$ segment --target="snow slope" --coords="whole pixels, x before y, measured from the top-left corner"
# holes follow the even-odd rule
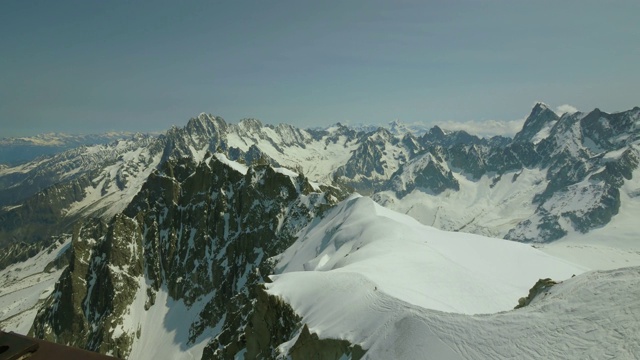
[[[542,245],[541,250],[552,255],[560,257],[589,268],[602,270],[633,266],[640,266],[640,243],[639,228],[637,223],[640,212],[640,169],[636,169],[632,175],[632,179],[626,181],[620,189],[620,211],[609,223],[602,227],[583,234],[575,231],[569,234],[564,238],[551,243]]]
[[[366,359],[400,359],[585,358],[631,358],[640,353],[640,345],[633,341],[640,330],[640,267],[606,272],[592,272],[577,276],[553,288],[544,296],[523,309],[510,311],[538,279],[548,277],[559,281],[581,273],[586,269],[544,253],[528,245],[474,235],[441,231],[421,224],[409,217],[381,207],[368,198],[354,196],[337,206],[322,220],[318,220],[301,233],[299,239],[277,259],[277,274],[267,288],[270,294],[282,297],[318,337],[345,339],[368,350]],[[279,349],[285,354],[295,341],[288,341]]]
[[[227,134],[227,139],[230,147],[236,147],[244,151],[248,151],[250,146],[255,145],[267,155],[281,164],[285,164],[289,166],[301,166],[304,170],[305,175],[316,181],[325,182],[331,179],[331,174],[341,165],[345,163],[349,160],[352,151],[356,149],[358,143],[354,140],[351,140],[344,136],[339,136],[336,142],[331,142],[324,138],[320,141],[310,141],[303,147],[295,144],[289,145],[279,143],[276,141],[283,141],[278,137],[271,141],[280,144],[278,148],[274,147],[272,142],[259,137],[253,139],[233,133]]]
[[[410,304],[383,292],[374,290],[374,284],[362,275],[349,273],[314,272],[313,283],[298,283],[302,288],[296,288],[292,282],[279,279],[269,287],[271,293],[282,297],[290,303],[308,325],[321,338],[335,338],[346,339],[368,350],[364,359],[437,359],[441,360],[482,359],[636,359],[640,351],[637,335],[640,331],[640,267],[587,273],[568,280],[551,288],[546,296],[522,309],[486,315],[469,315],[438,312]],[[281,352],[287,352],[294,340],[280,347]]]
[[[376,290],[420,307],[442,311],[468,314],[491,313],[511,309],[539,278],[565,279],[586,269],[548,255],[524,244],[463,233],[446,232],[421,224],[412,218],[379,206],[369,198],[354,196],[337,206],[326,218],[307,228],[297,241],[278,258],[275,283],[284,282],[312,284],[315,278],[330,276],[345,276],[356,283],[369,284]]]
[[[48,251],[43,251],[29,260],[11,265],[0,272],[0,329],[7,332],[12,331],[22,334],[27,334],[30,329],[39,307],[38,305],[53,291],[55,284],[63,270],[55,269],[45,272],[45,267],[68,248],[70,241],[69,237],[63,243],[56,242]]]
[[[136,298],[130,307],[130,314],[125,318],[125,322],[122,326],[122,331],[133,332],[140,329],[140,337],[134,341],[129,359],[200,359],[204,348],[210,338],[220,332],[220,327],[207,331],[196,340],[194,344],[189,343],[189,326],[198,319],[198,315],[207,301],[200,301],[188,306],[181,300],[173,300],[164,288],[157,292],[155,304],[145,311],[144,306],[146,299],[146,280],[139,277],[140,286]]]
[[[125,147],[119,143],[118,146],[122,152],[115,164],[107,166],[98,172],[96,177],[91,180],[91,184],[84,189],[85,197],[80,201],[73,203],[69,208],[64,210],[68,216],[81,213],[88,214],[99,214],[107,218],[113,217],[114,215],[123,211],[140,189],[151,173],[161,162],[161,153],[152,154],[149,148],[140,147],[136,149],[127,151]]]
[[[538,169],[525,169],[517,171],[510,171],[497,178],[485,175],[476,181],[471,180],[457,172],[451,173],[460,185],[460,191],[446,190],[440,194],[433,194],[416,189],[401,199],[392,191],[385,191],[375,194],[374,198],[379,203],[390,209],[409,215],[424,224],[430,225],[444,230],[469,232],[494,237],[504,237],[509,230],[528,217],[535,211],[536,205],[532,204],[533,197],[544,190],[546,185],[546,171]]]

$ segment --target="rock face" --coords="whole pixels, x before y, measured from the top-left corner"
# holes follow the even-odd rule
[[[21,166],[0,170],[0,183],[4,185],[0,189],[0,248],[10,243],[22,242],[29,244],[45,241],[50,236],[65,232],[71,232],[75,223],[87,217],[98,216],[111,217],[125,208],[153,168],[158,164],[161,145],[155,137],[139,135],[125,140],[120,140],[110,144],[76,148],[50,157],[42,158]]]
[[[252,299],[250,288],[263,280],[260,269],[267,258],[284,250],[294,239],[294,234],[344,195],[332,188],[316,189],[301,175],[292,177],[289,171],[275,169],[267,165],[235,169],[223,154],[209,155],[195,166],[190,158],[166,162],[160,170],[154,172],[127,208],[108,222],[99,219],[89,221],[74,233],[71,250],[71,261],[46,304],[38,314],[32,330],[35,336],[120,357],[128,357],[133,343],[140,332],[149,331],[142,322],[124,320],[133,312],[144,312],[155,305],[156,294],[160,291],[166,292],[170,298],[181,301],[188,307],[199,306],[197,318],[187,326],[189,342],[193,343],[204,334],[212,340],[208,352],[217,357],[227,347],[234,348],[238,331],[245,326]],[[144,309],[132,308],[144,304]]]
[[[632,172],[638,167],[640,126],[640,109],[636,108],[622,113],[608,114],[597,109],[588,114],[580,113],[566,114],[549,125],[548,136],[541,139],[534,149],[539,155],[539,161],[534,164],[547,172],[547,184],[545,189],[534,197],[533,202],[537,207],[536,212],[528,219],[518,224],[506,237],[512,239],[527,241],[548,241],[560,238],[568,231],[575,230],[583,233],[606,224],[617,214],[620,206],[620,188],[625,180],[631,180]],[[541,238],[533,237],[532,227],[539,229],[546,235]],[[529,131],[526,126],[521,133]]]
[[[418,157],[410,161],[399,171],[391,178],[389,186],[396,192],[397,196],[401,198],[416,190],[427,192],[437,195],[448,189],[459,190],[459,184],[441,155],[442,148],[434,148],[431,152],[423,156]]]
[[[300,328],[301,320],[293,311],[290,306],[280,299],[267,294],[263,285],[257,285],[253,290],[256,292],[255,301],[249,320],[243,334],[238,342],[231,344],[218,353],[222,358],[233,359],[237,353],[246,347],[245,359],[255,359],[276,358],[279,354],[277,346],[287,341],[295,336],[295,332]]]
[[[64,183],[57,184],[47,188],[30,197],[20,205],[7,211],[0,211],[0,247],[7,244],[19,242],[27,244],[37,244],[62,231],[73,219],[64,220],[65,209],[75,202],[82,200],[84,196],[84,188],[90,185],[89,176],[82,176]]]
[[[0,170],[0,206],[16,204],[54,185],[84,177],[90,180],[97,176],[106,167],[117,164],[125,154],[145,147],[151,152],[157,151],[153,145],[157,140],[155,137],[139,134],[107,144],[77,147],[51,156],[40,158],[25,164]],[[137,163],[141,165],[151,160],[140,152]]]
[[[518,304],[514,309],[518,309],[526,306],[530,304],[535,298],[541,294],[545,293],[548,289],[557,284],[558,283],[549,278],[539,279],[530,290],[527,297],[523,297],[519,299]]]
[[[537,103],[526,120],[521,131],[514,136],[514,142],[537,142],[545,134],[540,134],[543,130],[547,131],[556,123],[559,118],[560,117],[543,103]]]
[[[318,335],[310,332],[308,327],[286,302],[275,296],[269,295],[265,290],[263,285],[254,287],[255,295],[255,300],[249,320],[239,341],[225,348],[223,352],[215,354],[206,349],[203,357],[218,355],[226,359],[234,359],[236,354],[244,349],[244,359],[275,359],[287,356],[294,360],[317,359],[329,360],[347,358],[356,360],[362,358],[366,352],[358,345],[352,345],[347,340],[325,339],[319,339]],[[294,341],[287,353],[282,353],[277,346],[289,341]]]
[[[416,196],[440,211],[417,219],[447,230],[465,230],[519,241],[534,242],[547,242],[559,239],[573,231],[584,233],[607,224],[618,213],[620,206],[620,189],[626,181],[631,180],[640,160],[640,108],[610,115],[597,109],[588,114],[580,112],[559,117],[543,104],[537,104],[525,122],[524,127],[510,143],[499,139],[480,139],[462,132],[447,134],[435,126],[420,139],[420,151],[398,169],[389,180],[378,187],[379,193],[373,197],[383,204],[404,212],[410,212]],[[471,199],[501,191],[492,189],[499,182],[504,189],[503,175],[511,178],[511,196],[496,204],[483,207],[471,201],[445,201],[446,198]],[[511,226],[497,230],[485,226],[487,213],[505,213],[504,221]],[[476,207],[467,210],[468,216],[446,223],[431,223],[441,213],[458,215],[463,207]],[[511,218],[512,208],[529,209],[527,214]],[[522,173],[539,173],[545,177],[532,181],[530,176],[518,179]]]
[[[91,221],[77,230],[73,237],[69,265],[56,285],[55,289],[36,318],[32,331],[34,336],[51,341],[109,354],[122,358],[126,357],[134,338],[134,334],[115,334],[117,327],[122,325],[139,286],[137,279],[142,273],[143,266],[141,233],[133,220],[123,216],[117,216],[109,226],[100,220]]]
[[[419,145],[409,139],[403,141],[393,136],[387,129],[380,128],[374,132],[365,135],[360,138],[358,147],[354,150],[351,156],[346,163],[338,168],[334,174],[334,179],[340,183],[345,184],[356,189],[364,193],[370,193],[374,191],[387,181],[390,177],[398,168],[399,164],[405,163],[415,152],[419,150]]]
[[[305,324],[299,334],[296,341],[292,347],[289,355],[295,360],[311,359],[326,360],[349,358],[355,360],[361,359],[366,352],[358,345],[351,345],[347,340],[325,339],[319,339],[318,335],[310,333],[308,328]]]

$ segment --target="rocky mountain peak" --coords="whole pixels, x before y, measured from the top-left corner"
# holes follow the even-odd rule
[[[326,128],[325,131],[326,131],[331,134],[344,134],[350,131],[351,129],[347,126],[341,123],[342,122],[338,122]]]
[[[439,143],[446,137],[445,133],[440,127],[436,125],[426,132],[422,137],[423,142],[428,143]]]
[[[210,136],[215,133],[219,133],[225,131],[227,126],[226,122],[220,117],[217,117],[210,114],[202,113],[197,117],[190,119],[184,129],[189,135],[204,136]]]
[[[433,152],[429,152],[408,162],[407,165],[393,175],[388,184],[389,189],[395,192],[398,197],[402,198],[406,196],[416,189],[431,194],[439,194],[448,189],[459,190],[459,183],[454,177],[448,166],[439,155],[440,148],[434,147]]]
[[[423,145],[434,144],[440,145],[447,147],[459,144],[475,144],[482,143],[484,140],[463,130],[449,131],[444,130],[437,126],[435,126],[428,132],[423,135],[421,139]]]
[[[263,125],[261,121],[257,119],[251,118],[246,118],[239,121],[238,126],[243,130],[249,132],[259,132]]]
[[[390,132],[397,135],[403,135],[410,131],[405,123],[398,119],[395,119],[389,123],[388,127]]]
[[[412,133],[408,132],[403,136],[401,141],[404,146],[409,150],[411,156],[413,156],[419,152],[422,148],[417,138]]]
[[[522,130],[515,135],[514,141],[519,142],[531,142],[536,140],[536,136],[544,129],[548,130],[559,117],[556,113],[551,110],[545,103],[538,102],[533,108],[530,114],[525,121]]]
[[[339,122],[323,129],[306,129],[307,133],[315,139],[318,140],[324,139],[325,144],[332,143],[337,143],[341,136],[345,136],[348,142],[356,138],[361,133],[356,130],[350,127],[346,126]]]
[[[368,137],[370,138],[368,139],[379,142],[391,142],[393,138],[393,136],[391,132],[387,129],[382,127],[380,127]]]
[[[532,110],[532,114],[534,112],[538,112],[546,110],[550,110],[549,106],[543,102],[537,101]]]
[[[280,139],[281,145],[288,145],[286,146],[298,145],[304,148],[306,143],[311,140],[312,135],[303,130],[288,124],[281,123],[275,126],[271,125],[267,125],[268,128],[273,129]]]
[[[312,184],[303,176],[286,169],[257,165],[248,168],[219,154],[207,155],[196,165],[186,157],[169,161],[150,176],[125,211],[107,222],[90,220],[73,233],[71,263],[54,289],[54,295],[47,298],[47,304],[37,316],[34,332],[37,336],[125,358],[137,358],[133,341],[158,330],[144,325],[144,316],[136,318],[135,314],[162,311],[165,302],[182,303],[189,309],[192,322],[187,321],[176,327],[190,344],[207,337],[217,344],[209,346],[211,351],[217,351],[220,346],[235,342],[234,335],[251,309],[250,292],[255,284],[263,281],[260,274],[266,260],[284,250],[294,239],[294,235],[316,216],[345,196],[333,188]],[[83,336],[73,336],[79,330]],[[126,321],[128,311],[132,318]]]

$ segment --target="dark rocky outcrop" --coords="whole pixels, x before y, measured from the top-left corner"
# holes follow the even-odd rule
[[[54,185],[35,194],[18,206],[4,210],[0,209],[0,249],[13,243],[36,244],[43,241],[47,241],[51,236],[59,234],[66,229],[76,218],[65,219],[65,211],[68,206],[84,197],[84,188],[90,184],[89,175],[79,177],[67,182]]]
[[[524,122],[523,129],[514,136],[514,142],[531,142],[538,133],[546,126],[553,122],[558,120],[559,116],[542,103],[536,103],[530,114]]]
[[[311,334],[305,323],[296,341],[292,347],[290,353],[291,359],[296,360],[312,359],[315,360],[336,360],[346,358],[356,360],[360,359],[364,356],[366,351],[362,349],[359,345],[351,345],[347,340],[325,339],[321,339],[315,334]]]
[[[335,188],[325,187],[323,192],[317,192],[304,176],[294,178],[276,171],[268,165],[251,166],[244,175],[210,154],[197,166],[188,158],[167,161],[153,173],[125,211],[109,221],[95,219],[79,227],[73,236],[70,263],[35,321],[33,332],[34,336],[126,358],[140,329],[122,328],[122,322],[137,293],[146,293],[145,311],[154,305],[157,291],[164,291],[173,299],[183,301],[188,308],[200,301],[201,311],[187,330],[190,344],[219,323],[222,329],[213,335],[208,351],[216,357],[220,356],[218,349],[233,349],[237,341],[238,330],[246,326],[254,294],[250,289],[264,280],[261,274],[269,272],[264,260],[281,252],[293,242],[295,233],[345,195]]]
[[[527,306],[538,296],[542,294],[547,292],[551,287],[558,283],[549,278],[539,279],[529,291],[528,297],[521,297],[518,301],[518,305],[516,305],[514,309],[518,309]]]
[[[119,214],[109,225],[98,219],[89,222],[76,230],[73,236],[69,263],[55,287],[54,291],[38,314],[31,332],[32,336],[59,343],[66,344],[102,353],[110,353],[119,358],[126,358],[129,352],[135,336],[117,329],[122,324],[139,287],[138,279],[142,274],[143,268],[142,245],[142,234],[136,222]]]
[[[204,350],[203,358],[209,358],[234,359],[235,354],[244,349],[244,359],[275,359],[287,356],[295,360],[315,359],[320,360],[336,360],[346,357],[356,360],[362,358],[366,352],[358,345],[352,345],[347,340],[321,339],[314,333],[310,333],[309,328],[287,303],[278,297],[270,295],[265,291],[264,286],[258,285],[252,290],[255,292],[253,308],[243,334],[238,337],[236,341],[216,352],[211,351],[220,345],[216,343]],[[278,346],[295,338],[295,341],[288,354],[279,353]]]

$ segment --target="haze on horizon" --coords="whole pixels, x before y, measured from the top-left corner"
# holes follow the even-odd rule
[[[152,1],[6,1],[0,14],[0,77],[0,137],[32,135],[45,132],[93,133],[108,131],[157,131],[181,124],[201,112],[213,113],[232,123],[250,116],[267,123],[285,122],[301,127],[324,126],[338,122],[382,124],[397,118],[408,123],[447,124],[469,129],[492,125],[513,132],[538,99],[559,110],[575,108],[589,112],[594,106],[610,113],[640,105],[637,97],[640,27],[637,22],[640,2],[583,0],[514,2],[500,1],[364,1],[332,2],[280,1],[190,2]]]

